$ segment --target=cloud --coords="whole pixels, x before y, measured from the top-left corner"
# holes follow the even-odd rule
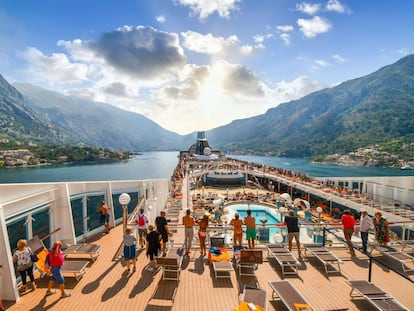
[[[271,95],[276,102],[280,103],[289,102],[287,101],[298,99],[311,93],[327,87],[317,81],[313,80],[306,76],[301,76],[290,82],[282,81],[277,83],[274,89],[272,89]]]
[[[160,31],[150,27],[139,26],[135,28],[127,26],[123,26],[115,31],[104,33],[97,41],[88,43],[88,47],[95,52],[97,56],[103,58],[107,64],[118,70],[138,78],[145,79],[156,77],[167,72],[173,72],[180,69],[186,63],[186,58],[179,44],[178,36],[176,34]]]
[[[326,6],[326,10],[328,11],[332,11],[340,13],[344,13],[346,12],[346,8],[341,4],[339,0],[329,0]]]
[[[167,86],[163,87],[160,91],[157,100],[158,102],[162,101],[177,100],[181,100],[186,101],[191,100],[195,100],[199,99],[202,86],[207,77],[210,75],[210,67],[206,66],[200,66],[188,64],[181,72],[179,72],[175,81],[169,81]]]
[[[100,96],[94,89],[90,88],[86,88],[82,89],[73,88],[63,92],[64,94],[68,96],[72,96],[84,98],[89,99],[95,101],[103,101],[101,100],[105,97]]]
[[[319,34],[327,32],[332,28],[332,24],[329,21],[318,16],[316,16],[311,19],[299,19],[298,18],[297,23],[301,31],[306,37],[311,38],[315,37]]]
[[[28,66],[26,70],[26,74],[35,81],[47,81],[51,84],[59,83],[64,84],[72,84],[87,80],[88,66],[80,63],[71,63],[66,54],[60,53],[54,53],[50,56],[46,56],[42,52],[35,48],[31,47],[26,49],[22,54],[23,58],[28,62]]]
[[[216,65],[222,68],[219,68],[223,75],[222,82],[223,90],[226,94],[230,94],[234,95],[236,94],[244,96],[260,97],[264,96],[263,86],[252,70],[240,65],[235,65],[224,62],[220,62]]]
[[[194,15],[198,15],[200,19],[204,19],[208,17],[208,16],[217,12],[218,15],[223,18],[229,18],[231,11],[238,10],[237,3],[242,1],[240,0],[175,0],[176,4],[184,6],[188,6]]]
[[[303,2],[299,4],[296,4],[296,10],[307,14],[310,15],[314,15],[318,13],[321,7],[321,5],[319,4],[315,4]]]
[[[205,35],[192,31],[188,31],[180,33],[183,38],[183,46],[189,50],[193,52],[213,55],[214,54],[218,54],[223,56],[228,55],[233,55],[236,53],[246,55],[253,53],[254,49],[252,46],[246,45],[241,46],[239,39],[236,35],[232,35],[227,38],[219,37],[215,37],[210,33]]]
[[[103,90],[105,93],[116,96],[121,97],[127,97],[129,96],[126,85],[122,83],[116,82],[115,82],[106,86]]]
[[[399,54],[404,56],[408,55],[412,53],[409,49],[401,48],[403,49],[400,49],[396,52]]]
[[[165,22],[166,20],[165,16],[161,15],[160,15],[156,17],[156,21],[160,23],[161,24]]]
[[[339,62],[344,62],[347,60],[340,55],[336,54],[331,56],[333,57],[332,58]]]
[[[279,36],[282,41],[283,41],[286,46],[289,46],[291,42],[290,39],[290,35],[286,33],[281,33],[283,34],[279,34],[281,35]]]
[[[289,25],[278,25],[277,27],[276,25],[276,30],[280,33],[279,38],[283,41],[286,46],[289,46],[291,42],[290,38],[290,34],[288,34],[288,32],[292,32],[294,30],[293,26]]]
[[[312,71],[316,71],[324,67],[326,67],[330,65],[330,63],[324,60],[320,60],[322,59],[318,60],[314,60],[312,66],[311,64],[311,69]]]
[[[276,29],[280,32],[289,32],[293,31],[294,27],[293,29],[293,26],[289,25],[278,25],[280,26],[276,26]]]
[[[253,38],[255,43],[262,44],[264,42],[265,38],[263,35],[255,35]]]

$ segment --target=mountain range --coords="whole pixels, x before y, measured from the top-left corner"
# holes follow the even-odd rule
[[[322,155],[337,153],[346,153],[373,145],[381,145],[396,149],[404,145],[414,142],[414,55],[408,55],[395,63],[384,67],[369,75],[344,82],[336,86],[312,93],[300,99],[281,104],[258,116],[234,121],[228,124],[206,132],[206,136],[214,149],[220,149],[228,153],[243,152],[262,153],[295,157]],[[85,145],[133,151],[168,150],[184,149],[195,142],[195,133],[183,136],[167,130],[142,115],[117,108],[111,105],[49,91],[29,84],[17,83],[12,86],[0,75],[0,141],[13,140],[24,144],[28,142]]]

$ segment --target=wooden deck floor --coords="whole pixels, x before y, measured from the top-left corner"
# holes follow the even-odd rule
[[[91,262],[84,277],[78,282],[73,278],[66,278],[66,287],[72,296],[61,300],[59,293],[45,297],[47,279],[37,279],[38,289],[23,295],[17,303],[6,305],[8,311],[23,310],[52,310],[67,311],[76,310],[123,311],[134,310],[175,311],[215,310],[231,311],[237,307],[243,285],[256,285],[268,291],[268,310],[286,310],[282,303],[271,299],[271,291],[267,281],[283,279],[280,267],[273,259],[268,260],[266,250],[264,254],[264,263],[258,266],[255,277],[240,277],[233,271],[230,279],[215,279],[210,265],[206,257],[201,257],[198,249],[194,249],[189,257],[185,257],[179,282],[161,280],[162,272],[152,273],[145,269],[148,263],[143,250],[139,251],[136,273],[128,274],[119,260],[113,260],[121,242],[122,227],[116,227],[107,235],[99,236],[95,242],[102,246],[99,258],[95,262]],[[353,260],[343,247],[334,251],[344,262],[341,273],[331,274],[327,277],[321,264],[310,257],[305,257],[301,263],[298,275],[285,276],[316,310],[334,310],[344,308],[351,310],[372,310],[371,306],[362,299],[349,299],[350,288],[344,281],[348,279],[368,279],[368,259],[361,254]],[[414,284],[374,264],[372,281],[396,298],[410,309],[414,311]],[[174,243],[179,245],[182,240],[183,229],[179,228],[174,237]]]

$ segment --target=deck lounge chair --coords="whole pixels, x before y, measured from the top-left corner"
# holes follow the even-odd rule
[[[340,264],[344,262],[339,258],[328,249],[327,248],[317,244],[306,244],[304,245],[305,251],[305,255],[309,252],[323,264],[325,269],[326,274],[332,273],[341,272]],[[333,267],[336,263],[338,267],[338,270],[329,270],[328,268],[329,266]]]
[[[267,304],[268,298],[267,291],[263,289],[259,288],[250,287],[245,285],[243,289],[242,296],[242,302],[250,303],[254,303],[253,304],[261,307],[265,310],[267,310]]]
[[[298,272],[299,262],[287,248],[281,245],[277,245],[273,244],[268,246],[268,253],[270,258],[270,256],[274,258],[275,258],[278,263],[281,267],[283,275],[288,274],[298,274]]]
[[[87,243],[83,243],[81,244],[76,244],[68,246],[66,249],[62,250],[65,256],[76,257],[82,257],[86,256],[91,258],[94,262],[98,257],[101,246],[100,245]]]
[[[224,247],[225,246],[224,237],[210,237],[210,250],[208,256],[208,258],[212,266],[214,273],[215,278],[231,278],[230,272],[234,270],[227,251]],[[215,252],[220,253],[217,257]]]
[[[405,248],[412,248],[410,249],[414,250],[414,240],[404,240],[399,242],[402,246],[401,252],[402,250],[403,252]]]
[[[272,299],[279,298],[283,303],[289,311],[298,311],[296,310],[305,311],[312,311],[313,307],[310,306],[305,299],[288,280],[279,280],[277,281],[269,281],[268,283],[272,290]]]
[[[157,257],[156,261],[158,265],[162,267],[163,271],[163,280],[174,280],[178,282],[181,270],[181,266],[183,259],[184,250],[181,248],[170,248],[167,253],[165,257]]]
[[[403,271],[405,273],[414,271],[414,257],[408,254],[393,247],[389,246],[382,246],[376,245],[371,251],[371,253],[375,250],[382,254],[383,255],[396,261],[400,264]]]
[[[257,265],[263,263],[263,254],[262,250],[250,250],[252,249],[246,250],[242,249],[240,252],[240,258],[238,258],[237,267],[238,265],[239,275],[242,276],[242,275],[249,276],[255,276],[255,270],[257,269]]]
[[[45,246],[42,240],[37,235],[28,241],[28,245],[34,253],[38,254],[39,261],[35,263],[36,267],[38,268],[40,272],[47,275],[50,271],[45,265],[45,259],[48,253],[48,251]],[[90,261],[84,260],[75,261],[69,260],[65,260],[62,268],[62,272],[64,276],[75,277],[78,282],[82,276],[86,273],[86,268]]]
[[[392,296],[381,289],[372,283],[364,280],[349,280],[345,281],[352,287],[350,294],[351,297],[356,297],[360,296],[369,301],[376,310],[387,311],[408,311],[409,309],[403,305]],[[354,294],[352,293],[357,292]]]

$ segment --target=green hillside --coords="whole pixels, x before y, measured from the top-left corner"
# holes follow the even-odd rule
[[[213,146],[222,148],[230,152],[258,152],[295,157],[304,157],[337,153],[346,153],[362,148],[377,144],[384,150],[391,150],[413,158],[413,153],[404,145],[414,142],[414,55],[410,55],[395,63],[385,67],[369,75],[342,83],[338,86],[316,92],[297,100],[282,104],[269,110],[265,114],[251,118],[235,121],[225,126],[212,130],[206,134]]]

